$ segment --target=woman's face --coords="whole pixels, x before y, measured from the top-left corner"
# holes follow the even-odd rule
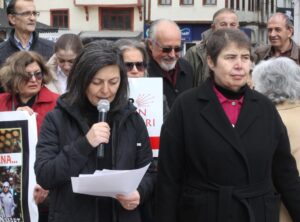
[[[250,53],[249,49],[245,48],[240,48],[234,43],[230,43],[221,51],[217,59],[216,64],[213,64],[213,61],[208,56],[208,64],[210,68],[214,73],[214,79],[217,84],[225,88],[233,91],[237,91],[246,84],[249,77],[250,69],[251,66]]]
[[[144,65],[143,56],[141,52],[138,49],[132,48],[128,49],[126,49],[123,53],[123,58],[127,69],[127,73],[128,77],[143,77],[144,75],[145,68]]]
[[[71,50],[67,50],[59,49],[56,53],[57,61],[58,65],[65,75],[68,76],[73,64],[75,59],[77,55],[76,53],[75,53]]]
[[[19,88],[19,95],[22,101],[22,102],[26,102],[33,96],[37,94],[41,90],[42,84],[43,74],[41,71],[41,69],[37,62],[34,62],[26,66],[25,71],[28,76],[28,78],[24,79],[20,85]]]
[[[98,70],[98,71],[93,78],[86,91],[86,95],[91,104],[95,105],[96,107],[100,99],[106,99],[111,103],[114,99],[119,88],[120,82],[121,82],[120,71],[118,65],[110,65]]]

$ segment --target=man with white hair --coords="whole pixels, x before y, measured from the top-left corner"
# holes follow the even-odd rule
[[[149,38],[147,41],[147,47],[149,54],[150,59],[148,67],[148,75],[151,77],[163,77],[163,92],[166,97],[168,105],[170,109],[174,101],[178,95],[187,89],[191,88],[193,85],[192,67],[184,59],[180,58],[180,54],[182,49],[181,44],[181,32],[177,24],[173,21],[165,19],[160,19],[153,22],[150,27],[149,32]]]

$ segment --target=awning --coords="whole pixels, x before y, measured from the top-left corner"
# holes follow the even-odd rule
[[[84,40],[97,40],[103,39],[112,40],[116,40],[122,38],[131,38],[140,40],[143,36],[143,32],[133,31],[123,31],[115,30],[117,31],[109,30],[104,30],[102,31],[83,31],[78,34],[81,39]]]

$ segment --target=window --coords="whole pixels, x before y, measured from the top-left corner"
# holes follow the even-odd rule
[[[69,27],[69,14],[68,10],[52,10],[50,11],[51,15],[51,26],[54,27],[60,28],[64,28],[68,29]]]
[[[171,5],[172,4],[172,0],[158,0],[158,4],[161,5]]]
[[[242,0],[242,11],[245,11],[245,0]]]
[[[102,25],[101,29],[104,30],[132,30],[133,22],[133,9],[122,9],[112,8],[114,9],[108,8],[102,8],[101,11],[101,25]]]
[[[203,5],[216,5],[217,4],[217,0],[203,0]]]
[[[271,13],[274,13],[274,0],[271,0]]]
[[[180,0],[180,4],[183,5],[193,5],[194,4],[194,0]]]
[[[254,11],[254,4],[253,0],[248,0],[248,11]]]
[[[233,9],[234,11],[234,0],[230,0],[230,9]]]
[[[240,10],[240,0],[236,0],[236,10]]]

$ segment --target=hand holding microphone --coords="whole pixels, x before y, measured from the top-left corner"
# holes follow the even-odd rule
[[[97,157],[99,158],[103,158],[105,154],[105,148],[104,144],[109,142],[110,132],[110,128],[108,124],[106,123],[107,113],[109,111],[110,105],[108,100],[100,100],[98,103],[97,108],[99,112],[99,117],[98,119],[99,123],[94,124],[89,131],[86,136],[88,141],[93,147],[97,147]]]

